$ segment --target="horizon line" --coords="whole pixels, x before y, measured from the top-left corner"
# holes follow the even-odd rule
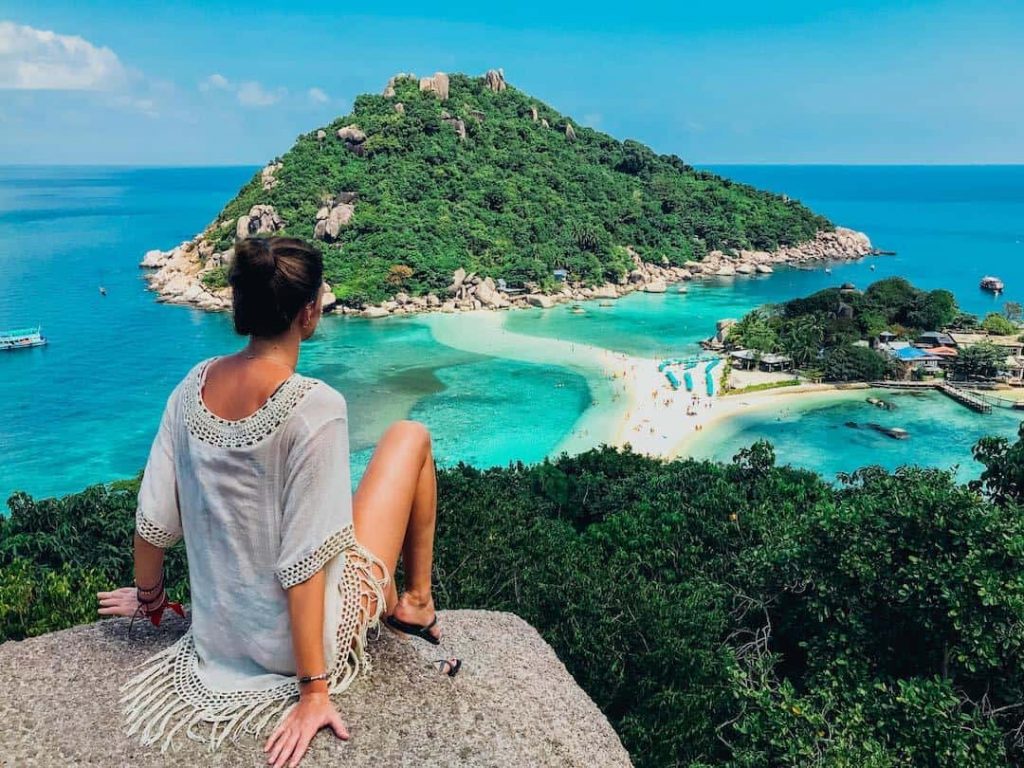
[[[946,168],[986,167],[993,168],[1024,167],[1024,161],[1011,162],[786,162],[776,161],[764,162],[724,161],[692,161],[682,158],[686,164],[696,168],[713,166],[722,167],[811,167],[914,168],[923,167]],[[173,169],[228,168],[262,168],[266,163],[151,163],[141,162],[137,163],[117,162],[22,163],[0,161],[0,168],[128,168]]]

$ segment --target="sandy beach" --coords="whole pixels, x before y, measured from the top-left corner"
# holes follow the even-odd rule
[[[523,362],[564,366],[587,378],[593,401],[552,453],[583,451],[603,443],[621,447],[629,444],[636,453],[665,458],[687,456],[697,443],[711,438],[719,424],[738,415],[835,396],[843,390],[831,385],[808,384],[736,395],[707,397],[704,362],[691,369],[695,391],[673,390],[663,373],[658,370],[659,359],[633,356],[587,344],[514,332],[504,328],[504,313],[481,311],[454,316],[442,314],[426,315],[421,318],[440,343],[474,353],[503,357]],[[712,373],[717,386],[720,367]],[[675,369],[681,379],[681,370]]]

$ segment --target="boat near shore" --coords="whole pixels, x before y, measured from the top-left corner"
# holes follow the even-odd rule
[[[984,276],[980,282],[980,289],[997,294],[1003,292],[1005,286],[1003,282],[1000,278],[993,276]]]
[[[9,351],[44,346],[49,342],[42,334],[40,326],[35,328],[29,328],[15,329],[7,331],[0,331],[0,351]]]

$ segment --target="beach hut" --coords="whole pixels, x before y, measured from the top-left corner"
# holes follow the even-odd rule
[[[792,361],[790,357],[780,354],[768,353],[761,356],[759,363],[760,369],[769,372],[787,370],[792,367]]]
[[[732,361],[734,366],[746,370],[750,370],[757,367],[757,353],[752,350],[736,350],[729,353],[729,356]]]
[[[559,282],[566,282],[568,273],[566,269],[555,269],[552,274],[555,279]]]

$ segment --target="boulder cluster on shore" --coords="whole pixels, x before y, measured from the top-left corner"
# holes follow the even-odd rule
[[[342,306],[327,285],[324,294],[323,311],[374,318],[434,311],[448,312],[533,307],[547,308],[559,303],[596,299],[611,300],[638,290],[650,293],[664,293],[670,284],[696,279],[728,277],[771,273],[774,266],[858,259],[875,253],[867,236],[851,229],[838,227],[832,231],[820,231],[813,240],[771,251],[710,252],[702,261],[687,261],[683,267],[645,262],[633,248],[627,249],[633,260],[634,268],[618,282],[591,287],[564,283],[556,293],[543,293],[535,285],[526,285],[525,289],[511,290],[489,277],[459,269],[454,272],[451,284],[439,295],[414,296],[401,292],[382,304],[357,307]],[[150,286],[164,302],[194,306],[207,311],[226,311],[231,307],[231,288],[211,288],[202,280],[205,275],[228,264],[233,256],[233,249],[217,253],[209,240],[201,235],[169,251],[150,250],[141,262],[142,267],[153,270],[146,275]],[[283,226],[270,206],[254,206],[254,210],[236,222],[221,222],[223,226],[235,226],[238,236],[270,234]],[[324,228],[328,229],[335,209],[324,209]],[[349,213],[351,201],[336,203],[336,210]]]

